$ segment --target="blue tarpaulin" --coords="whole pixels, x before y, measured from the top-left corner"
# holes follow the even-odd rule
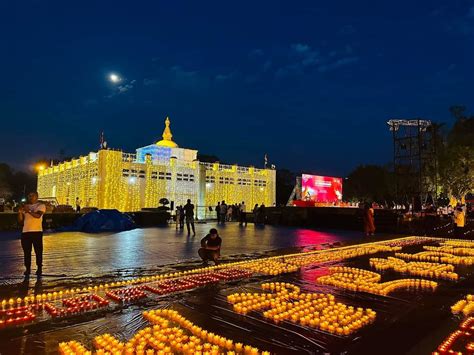
[[[129,215],[122,213],[115,209],[103,209],[99,210],[93,211],[82,216],[71,226],[60,228],[59,231],[79,231],[89,233],[94,233],[114,231],[121,231],[130,230],[136,228],[135,222],[133,220]]]

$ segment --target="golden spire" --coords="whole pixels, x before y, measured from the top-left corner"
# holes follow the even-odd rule
[[[156,143],[159,146],[169,147],[173,148],[178,146],[172,139],[172,135],[170,127],[170,121],[169,117],[166,117],[165,124],[165,128],[162,135],[163,140],[160,141]]]
[[[169,125],[170,127],[170,122],[169,117],[166,117],[165,124],[165,129],[164,129],[162,137],[164,141],[165,140],[172,141],[172,135]]]

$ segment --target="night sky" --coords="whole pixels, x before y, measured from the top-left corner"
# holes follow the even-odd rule
[[[452,104],[464,104],[473,110],[474,1],[225,1],[57,1],[18,1],[13,9],[1,5],[0,105],[1,137],[0,160],[23,170],[39,157],[58,157],[61,149],[65,156],[79,156],[98,149],[100,131],[104,130],[109,146],[131,152],[160,138],[166,116],[170,117],[175,141],[182,147],[198,149],[201,153],[217,155],[224,162],[262,166],[264,153],[276,167],[344,176],[360,163],[384,164],[392,160],[392,141],[385,122],[392,117],[422,117],[452,124],[448,109]],[[115,84],[108,80],[109,73],[117,73],[123,80]]]

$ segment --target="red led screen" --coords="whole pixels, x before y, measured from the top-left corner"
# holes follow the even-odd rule
[[[321,202],[334,202],[342,200],[342,178],[323,176],[319,176],[302,174],[302,200],[308,201]]]

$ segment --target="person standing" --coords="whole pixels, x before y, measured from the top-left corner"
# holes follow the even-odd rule
[[[224,199],[221,203],[220,208],[220,222],[224,224],[225,224],[227,211],[227,204],[226,206]]]
[[[227,209],[226,217],[226,221],[230,222],[231,221],[232,221],[233,206],[231,205],[229,205]]]
[[[215,208],[217,219],[217,223],[220,223],[220,202],[218,202]]]
[[[79,213],[81,209],[81,202],[79,198],[80,197],[76,197],[75,203],[76,207],[76,213]]]
[[[252,212],[253,212],[253,220],[255,225],[258,224],[259,216],[259,208],[258,204],[255,204],[255,205]]]
[[[179,210],[180,215],[179,220],[179,225],[180,229],[183,229],[184,227],[185,216],[185,212],[183,207],[184,206],[180,205]]]
[[[374,210],[369,203],[365,204],[363,217],[364,225],[364,231],[366,236],[370,236],[374,235],[375,231],[374,214]]]
[[[438,218],[436,209],[433,204],[428,204],[425,209],[424,212],[425,216],[424,219],[425,235],[427,236],[431,236],[434,234],[437,223]]]
[[[465,214],[462,207],[458,206],[455,211],[454,214],[455,231],[455,235],[457,238],[461,238],[465,235],[463,235],[465,224]]]
[[[192,204],[190,198],[189,200],[188,198],[187,203],[184,207],[185,217],[188,234],[189,236],[190,232],[190,226],[192,227],[193,237],[195,234],[194,215],[194,205]]]
[[[258,211],[259,219],[259,223],[264,224],[265,224],[266,214],[266,212],[265,205],[262,203],[259,208],[259,213]]]
[[[206,266],[208,265],[208,260],[214,261],[215,265],[218,265],[218,259],[220,256],[220,252],[222,240],[218,234],[217,229],[213,228],[209,232],[201,241],[201,247],[198,251],[199,255],[203,261],[203,265]]]
[[[43,230],[42,225],[43,219],[43,215],[46,211],[46,206],[42,203],[38,201],[38,192],[32,192],[28,194],[28,203],[19,209],[18,214],[18,219],[19,223],[23,223],[23,226],[21,238],[21,243],[24,254],[24,264],[26,269],[24,273],[25,277],[29,277],[31,270],[31,256],[32,248],[34,248],[36,259],[37,268],[36,275],[41,278],[42,274],[43,242]]]
[[[178,227],[182,226],[181,225],[180,218],[181,220],[181,210],[180,206],[177,206],[176,209],[175,213],[176,221],[176,230],[178,230]]]
[[[246,206],[244,201],[242,201],[242,202],[239,209],[240,211],[239,215],[240,223],[241,227],[245,222],[245,226],[247,225],[246,214]]]

